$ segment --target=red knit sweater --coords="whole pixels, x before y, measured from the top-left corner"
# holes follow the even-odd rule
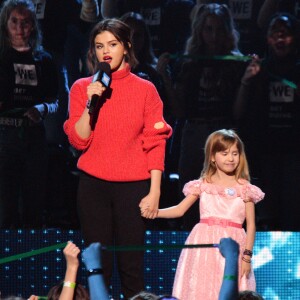
[[[64,125],[64,129],[72,146],[83,151],[78,161],[78,168],[91,175],[104,180],[113,181],[136,181],[150,178],[150,170],[163,170],[166,140],[172,134],[172,129],[165,121],[162,114],[163,104],[154,86],[151,82],[142,79],[131,73],[128,65],[124,69],[112,73],[111,96],[101,107],[95,129],[87,139],[82,139],[75,130],[75,125],[85,109],[87,100],[87,86],[92,81],[92,77],[77,80],[72,87],[70,93],[70,111],[69,118]],[[160,122],[162,126],[156,125]]]

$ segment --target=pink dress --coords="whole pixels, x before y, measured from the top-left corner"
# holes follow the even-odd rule
[[[174,282],[172,295],[181,300],[217,300],[222,282],[224,271],[225,260],[220,253],[218,248],[184,248],[181,253],[178,263]],[[240,184],[230,188],[225,188],[199,179],[187,183],[184,187],[183,191],[185,195],[193,194],[200,196],[200,213],[201,219],[214,218],[221,219],[225,219],[238,224],[243,224],[245,217],[245,201],[252,201],[256,203],[263,199],[264,193],[257,187],[244,180],[240,180]],[[238,228],[230,226],[204,223],[198,223],[192,230],[185,243],[188,244],[218,244],[221,238],[226,237],[230,237],[240,244],[240,253],[239,266],[241,269],[241,258],[246,242],[246,234],[243,228]],[[248,280],[244,275],[239,282],[239,290],[255,290],[256,286],[253,270],[252,269]]]

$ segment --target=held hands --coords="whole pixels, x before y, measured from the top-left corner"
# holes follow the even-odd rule
[[[139,205],[142,217],[149,219],[154,219],[157,217],[158,211],[158,206],[160,194],[149,193],[147,196],[142,199]]]
[[[91,100],[93,95],[96,95],[101,96],[105,90],[106,89],[100,82],[96,81],[91,83],[90,83],[87,88],[87,95],[89,100]]]

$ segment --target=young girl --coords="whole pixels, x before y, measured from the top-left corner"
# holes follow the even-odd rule
[[[171,128],[165,121],[163,117],[163,105],[157,91],[152,83],[137,76],[130,72],[131,67],[137,63],[133,52],[130,28],[124,23],[116,19],[105,19],[94,26],[90,36],[90,47],[88,53],[88,63],[92,73],[96,73],[99,62],[107,62],[110,66],[112,73],[111,88],[105,89],[100,82],[94,81],[92,77],[79,79],[75,82],[70,91],[70,111],[69,118],[64,125],[64,129],[69,138],[70,143],[78,150],[84,150],[78,161],[78,168],[82,171],[79,182],[78,195],[78,208],[81,227],[86,245],[96,242],[100,242],[104,245],[144,245],[145,223],[140,214],[139,207],[140,202],[149,207],[147,217],[152,218],[156,215],[160,196],[161,175],[164,168],[164,159],[166,140],[171,134]],[[137,252],[121,252],[117,254],[117,263],[120,276],[123,295],[127,299],[144,289],[143,251]],[[109,286],[113,268],[113,253],[103,253],[103,273],[107,286]],[[93,95],[101,96],[102,103],[98,102],[94,114],[90,114],[88,104]],[[94,128],[91,127],[90,121],[97,119]]]
[[[204,167],[200,179],[188,182],[182,190],[187,197],[177,205],[169,208],[158,210],[157,218],[174,218],[182,216],[199,197],[201,221],[193,228],[185,244],[195,244],[218,243],[222,237],[231,237],[240,244],[239,276],[239,289],[255,290],[255,280],[251,264],[252,251],[255,237],[255,217],[254,204],[263,199],[264,193],[258,188],[249,183],[250,177],[243,143],[234,131],[222,129],[211,133],[206,142]],[[218,299],[219,292],[223,277],[224,265],[224,259],[216,248],[205,248],[203,249],[183,249],[178,264],[172,294],[181,300]],[[242,226],[246,218],[247,226],[247,237]],[[141,210],[143,216],[147,213],[147,208],[142,205]]]

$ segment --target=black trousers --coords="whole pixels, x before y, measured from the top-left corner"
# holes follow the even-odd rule
[[[150,180],[139,181],[135,182],[112,182],[101,180],[83,173],[80,177],[78,193],[78,212],[83,236],[86,246],[94,242],[99,242],[103,245],[144,245],[144,239],[146,227],[145,220],[141,217],[140,210],[138,205],[142,198],[149,193]],[[126,298],[131,297],[144,289],[144,251],[120,251],[116,253],[117,265],[121,283],[122,292]],[[102,264],[106,285],[109,286],[112,275],[114,254],[109,251],[102,251]]]

